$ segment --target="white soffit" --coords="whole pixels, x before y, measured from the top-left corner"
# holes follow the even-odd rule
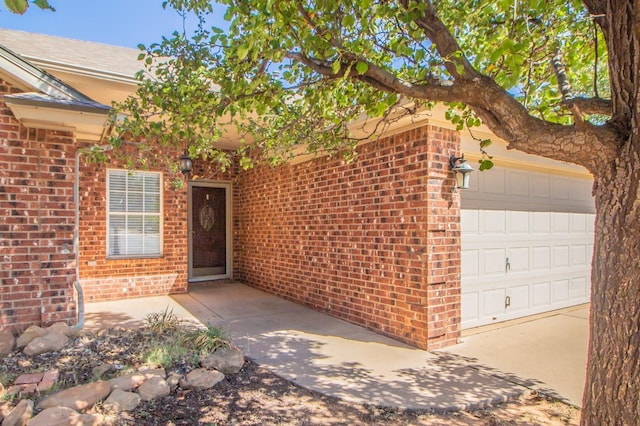
[[[62,131],[68,131],[75,132],[76,138],[89,141],[99,141],[104,134],[107,117],[107,113],[100,114],[96,113],[67,110],[12,103],[10,99],[6,99],[7,104],[17,119],[27,128],[37,128]]]

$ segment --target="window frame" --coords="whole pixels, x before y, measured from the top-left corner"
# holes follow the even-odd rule
[[[106,259],[142,259],[163,258],[164,244],[163,238],[164,234],[163,230],[164,226],[164,191],[163,189],[164,177],[162,172],[154,171],[131,171],[126,169],[112,168],[107,168],[106,177]],[[127,187],[125,190],[125,196],[130,193],[128,186],[128,179],[130,175],[140,174],[144,177],[146,175],[153,175],[157,176],[159,201],[158,212],[151,213],[145,212],[133,212],[125,211],[123,212],[111,211],[111,200],[112,196],[111,183],[111,174],[114,172],[124,172],[127,176]],[[115,215],[127,218],[132,217],[141,217],[144,226],[144,217],[157,217],[158,221],[158,253],[128,254],[111,254],[111,217]],[[143,198],[146,191],[143,183]],[[144,232],[141,238],[145,239]],[[124,249],[127,250],[126,244]]]

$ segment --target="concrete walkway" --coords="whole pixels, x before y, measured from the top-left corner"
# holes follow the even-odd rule
[[[418,409],[445,410],[474,408],[518,396],[525,390],[523,381],[485,366],[466,354],[460,355],[453,352],[428,352],[416,349],[349,323],[331,317],[239,283],[234,283],[205,287],[191,287],[189,294],[143,298],[130,300],[87,304],[86,308],[87,328],[100,328],[118,325],[131,327],[139,325],[148,313],[161,311],[168,307],[176,314],[191,322],[222,326],[247,356],[279,375],[305,387],[350,401],[375,405]]]

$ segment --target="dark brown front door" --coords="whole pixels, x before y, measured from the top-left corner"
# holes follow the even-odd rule
[[[189,206],[189,281],[200,281],[212,279],[226,278],[230,277],[230,234],[228,225],[230,220],[230,184],[200,183],[191,182],[189,186],[190,195]]]

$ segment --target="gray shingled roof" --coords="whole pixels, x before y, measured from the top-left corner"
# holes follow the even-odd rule
[[[79,67],[107,74],[113,74],[124,77],[132,78],[136,72],[143,68],[143,62],[136,60],[140,51],[136,49],[47,35],[0,28],[0,43],[35,64],[46,67],[47,63],[67,66],[71,68]]]

